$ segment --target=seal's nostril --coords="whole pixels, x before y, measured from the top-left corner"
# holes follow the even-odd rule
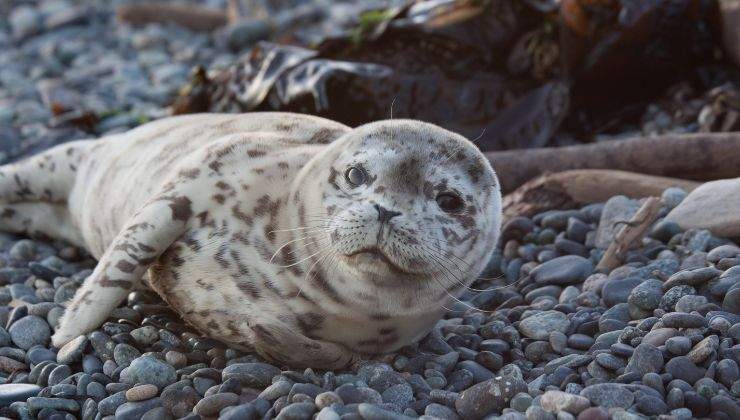
[[[401,214],[400,212],[392,211],[390,211],[381,206],[377,204],[374,204],[374,208],[379,212],[378,220],[382,223],[386,222],[392,218],[397,216]]]

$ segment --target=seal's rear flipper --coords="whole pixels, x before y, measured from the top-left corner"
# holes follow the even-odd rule
[[[63,315],[60,325],[52,339],[54,345],[60,347],[75,338],[98,327],[127,295],[131,290],[135,288],[150,265],[185,231],[185,227],[192,214],[191,201],[186,197],[171,191],[167,194],[159,196],[141,208],[124,227],[108,248],[92,274],[77,292]]]
[[[0,231],[21,234],[40,239],[52,238],[61,239],[84,249],[85,244],[80,232],[72,221],[67,207],[63,204],[59,204],[39,202],[24,202],[9,204],[0,204]]]
[[[61,144],[35,156],[11,164],[0,166],[0,202],[5,203],[28,202],[36,202],[40,201],[56,203],[66,203],[74,184],[80,161],[87,154],[87,150],[94,142],[85,140]]]

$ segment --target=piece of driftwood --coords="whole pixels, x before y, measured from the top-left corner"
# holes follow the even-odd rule
[[[740,66],[740,1],[736,0],[725,0],[720,3],[723,35],[723,42],[726,54],[733,60],[736,65]]]
[[[227,13],[224,11],[207,8],[192,4],[148,3],[150,4],[133,4],[120,6],[116,9],[117,19],[122,22],[137,26],[152,23],[173,23],[195,31],[211,31],[219,28],[227,24]]]
[[[660,196],[663,190],[670,187],[679,187],[689,192],[701,184],[695,181],[641,174],[615,170],[587,169],[583,170],[574,170],[542,175],[526,183],[504,197],[503,206],[505,220],[519,215],[531,217],[546,210],[575,208],[592,203],[603,202],[616,195],[624,195],[631,198],[640,198],[652,196]]]
[[[597,271],[604,271],[608,272],[617,267],[621,264],[627,251],[632,243],[640,239],[656,219],[661,207],[660,199],[656,197],[649,197],[643,204],[629,221],[625,223],[617,232],[612,242],[609,246],[596,267]]]
[[[598,143],[555,148],[544,148],[491,152],[486,154],[498,173],[504,193],[509,193],[529,180],[545,173],[552,173],[575,169],[610,169],[695,180],[709,180],[740,177],[740,133],[704,133],[680,135],[666,135],[655,137],[608,141]]]

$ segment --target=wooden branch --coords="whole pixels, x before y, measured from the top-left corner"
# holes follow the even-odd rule
[[[625,255],[631,244],[641,238],[657,217],[661,207],[660,199],[656,197],[649,197],[643,204],[629,222],[625,223],[617,232],[612,242],[596,267],[597,271],[608,272],[620,265],[623,260]]]
[[[216,10],[190,4],[150,3],[152,4],[134,4],[119,6],[116,10],[117,18],[119,21],[128,23],[137,26],[144,25],[150,23],[173,23],[195,31],[211,31],[219,28],[227,24],[227,12]]]
[[[735,64],[740,66],[740,43],[737,41],[740,40],[740,1],[736,0],[726,0],[720,2],[724,48],[726,53]]]
[[[492,163],[499,176],[504,193],[511,192],[529,180],[545,173],[552,173],[575,169],[610,169],[695,180],[707,180],[740,177],[740,133],[735,133],[706,133],[682,135],[667,135],[656,137],[608,141],[599,143],[555,148],[545,148],[492,152],[485,154]]]
[[[516,216],[524,216],[531,217],[546,210],[575,208],[587,204],[606,201],[611,197],[617,195],[624,195],[631,198],[640,198],[654,196],[660,196],[665,189],[671,187],[679,187],[689,192],[698,187],[701,183],[680,179],[654,176],[614,170],[585,169],[587,170],[575,170],[543,175],[529,181],[504,197],[503,206],[504,218],[509,219]]]

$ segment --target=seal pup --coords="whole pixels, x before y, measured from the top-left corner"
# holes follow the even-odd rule
[[[71,301],[52,340],[57,347],[98,327],[143,278],[182,318],[203,333],[238,348],[253,350],[269,360],[294,366],[339,369],[360,356],[393,351],[426,335],[454,299],[482,272],[498,240],[501,220],[501,199],[497,177],[485,156],[468,139],[431,124],[410,120],[380,121],[352,128],[321,118],[287,113],[254,113],[246,114],[200,114],[168,118],[95,141],[69,142],[26,160],[0,168],[0,230],[64,239],[87,250],[100,261]]]

